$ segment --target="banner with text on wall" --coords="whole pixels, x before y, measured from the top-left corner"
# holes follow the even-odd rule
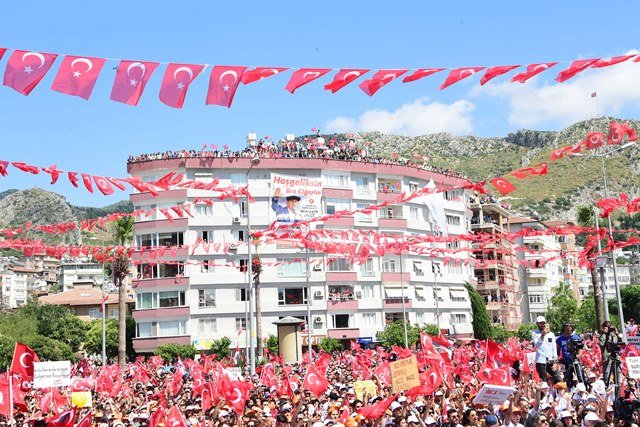
[[[301,227],[295,224],[314,218],[318,218],[322,215],[321,206],[323,187],[323,181],[321,177],[310,177],[295,175],[291,175],[271,174],[271,181],[272,195],[270,203],[271,218],[284,234],[288,232],[306,231],[305,229],[314,228],[314,223]]]

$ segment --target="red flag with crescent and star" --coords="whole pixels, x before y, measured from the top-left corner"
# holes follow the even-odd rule
[[[525,179],[531,175],[537,175],[539,176],[548,174],[548,163],[541,163],[534,166],[522,168],[511,173],[514,176],[519,179]]]
[[[29,379],[33,378],[34,372],[34,362],[38,362],[40,361],[34,350],[22,343],[16,343],[15,346],[10,372],[18,374],[24,379]]]
[[[95,176],[94,174],[93,179],[99,191],[104,195],[110,195],[114,193],[113,187],[111,185],[107,180],[105,177],[99,176]]]
[[[511,65],[507,66],[497,66],[488,68],[483,76],[480,81],[480,84],[483,85],[490,81],[492,79],[499,76],[504,74],[516,68],[520,67],[520,65]]]
[[[45,418],[46,427],[74,427],[74,423],[76,414],[76,408],[74,407],[69,410],[62,413],[56,416],[49,418]]]
[[[440,91],[444,89],[484,69],[486,67],[464,67],[451,70],[449,74],[443,83],[440,87]]]
[[[122,60],[118,66],[111,93],[110,98],[112,100],[134,106],[138,104],[147,83],[153,72],[155,71],[159,64],[155,62],[149,62]]]
[[[290,79],[285,88],[288,91],[292,94],[299,88],[321,77],[331,71],[331,69],[325,68],[302,68],[295,71],[292,75]]]
[[[13,408],[12,407],[12,403],[10,397],[10,381],[8,377],[0,378],[0,415],[3,415],[8,418],[12,415]]]
[[[187,427],[187,424],[178,406],[179,405],[174,405],[169,411],[165,419],[165,425],[168,427]]]
[[[388,397],[373,404],[369,406],[364,406],[357,410],[358,414],[368,419],[373,420],[379,419],[386,411],[396,397],[394,394]]]
[[[302,384],[303,387],[308,390],[312,393],[319,398],[327,390],[328,386],[328,382],[324,373],[313,364],[308,367],[307,373]]]
[[[499,178],[494,178],[490,180],[491,184],[504,196],[508,195],[510,193],[516,189],[514,185],[504,177],[497,177]]]
[[[418,69],[411,74],[403,78],[403,83],[406,83],[415,81],[431,75],[439,72],[445,70],[445,68],[421,68],[423,69]]]
[[[3,85],[7,86],[26,96],[36,87],[48,71],[57,57],[57,54],[36,52],[20,50],[15,50],[8,60],[5,71],[3,81]]]
[[[241,66],[219,66],[215,65],[211,71],[206,101],[207,106],[211,104],[216,105],[230,107],[243,74],[247,67]]]
[[[514,76],[511,80],[511,82],[516,82],[525,83],[529,79],[542,72],[552,67],[558,63],[556,62],[549,62],[545,63],[540,63],[532,64],[528,65],[526,71],[525,71]]]
[[[251,384],[245,381],[235,380],[231,382],[228,378],[224,378],[219,385],[220,389],[220,393],[231,407],[232,407],[237,414],[242,414],[244,409],[245,403],[249,396],[251,388]]]
[[[7,50],[7,48],[0,48],[0,58],[1,60]]]
[[[354,81],[369,71],[368,69],[340,69],[336,74],[331,82],[325,85],[324,88],[325,90],[329,90],[333,93],[335,93],[350,83]]]
[[[162,81],[159,96],[160,101],[166,105],[175,108],[182,108],[190,85],[200,73],[204,69],[204,65],[190,64],[184,64],[170,63],[167,67]]]
[[[51,89],[68,95],[77,96],[87,100],[90,96],[93,90],[99,75],[106,60],[102,58],[71,56],[68,55],[64,58],[53,83]]]
[[[594,59],[585,59],[577,60],[573,61],[567,69],[563,70],[556,76],[555,81],[559,82],[563,82],[572,78],[576,75],[588,68],[599,60],[598,58]]]
[[[93,414],[93,410],[90,410],[78,423],[75,427],[91,427],[92,425]]]
[[[602,68],[618,64],[626,61],[636,56],[635,54],[630,54],[632,55],[616,56],[608,58],[601,58],[591,65],[591,68]]]
[[[241,82],[246,85],[247,84],[270,77],[288,70],[290,68],[282,67],[257,67],[250,70],[246,70],[243,74],[241,78]]]
[[[395,79],[399,77],[408,71],[407,69],[389,69],[385,70],[380,70],[375,73],[371,79],[366,80],[362,82],[359,86],[367,95],[372,96],[380,89]]]
[[[605,139],[605,135],[601,132],[589,132],[585,138],[582,142],[585,148],[585,149],[589,150],[599,148],[603,146]]]

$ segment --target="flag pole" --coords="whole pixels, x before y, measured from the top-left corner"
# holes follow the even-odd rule
[[[9,425],[14,425],[13,408],[13,384],[12,373],[10,369],[10,368],[7,370],[9,377]]]

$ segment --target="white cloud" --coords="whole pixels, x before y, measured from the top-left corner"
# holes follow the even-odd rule
[[[528,127],[548,122],[566,125],[593,117],[596,112],[596,100],[597,102],[599,115],[619,115],[625,108],[636,107],[640,97],[640,63],[632,63],[633,58],[623,63],[600,69],[588,69],[565,83],[541,83],[537,76],[523,84],[506,82],[494,85],[490,84],[483,87],[475,86],[470,95],[480,97],[486,95],[506,100],[510,109],[508,120],[511,125]],[[566,68],[566,64],[559,64],[544,73],[545,78],[553,79],[561,69]],[[597,100],[590,97],[593,92],[597,92]],[[627,54],[638,53],[632,51]]]
[[[476,108],[472,102],[465,100],[460,100],[450,104],[438,102],[427,103],[428,99],[424,98],[403,105],[394,111],[375,109],[366,111],[356,118],[337,117],[327,122],[326,128],[330,131],[335,132],[368,131],[378,131],[389,134],[398,134],[412,136],[441,132],[447,132],[459,134],[466,134],[472,132],[472,117],[470,113]]]

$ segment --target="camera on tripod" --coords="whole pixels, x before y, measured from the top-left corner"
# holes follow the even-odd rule
[[[620,352],[621,351],[621,347],[619,343],[615,342],[610,342],[606,341],[604,346],[607,351],[612,354],[616,354]]]
[[[576,355],[579,351],[584,349],[584,342],[582,338],[580,337],[571,337],[567,342],[567,349],[572,355]]]

